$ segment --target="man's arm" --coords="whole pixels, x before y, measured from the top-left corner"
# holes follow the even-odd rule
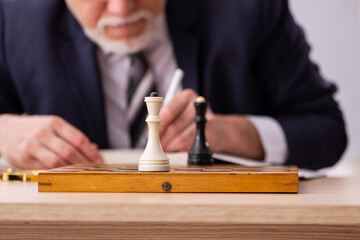
[[[33,116],[19,115],[25,113],[15,85],[8,70],[9,68],[6,60],[5,25],[1,2],[0,3],[0,156],[4,157],[10,164],[18,168],[37,169],[51,168],[76,163],[97,162],[101,162],[102,160],[97,150],[97,146],[91,143],[87,137],[77,129],[59,117],[51,116]]]
[[[322,78],[316,65],[310,61],[309,56],[310,48],[305,39],[302,29],[296,25],[289,11],[287,1],[263,1],[262,41],[258,51],[252,62],[254,71],[262,86],[271,116],[277,120],[284,130],[288,146],[288,156],[286,164],[293,164],[308,168],[315,169],[333,165],[341,156],[346,146],[347,141],[344,121],[338,106],[333,97],[336,87]]]
[[[256,77],[266,102],[267,115],[278,122],[285,134],[288,150],[287,158],[285,164],[292,164],[311,169],[315,169],[333,165],[341,156],[345,148],[347,140],[343,118],[337,104],[332,97],[337,88],[332,84],[328,83],[321,77],[317,68],[309,59],[309,48],[302,31],[294,22],[289,12],[287,1],[262,1],[261,15],[257,31],[262,34],[254,42],[257,50],[251,57],[252,71]],[[209,121],[207,125],[206,135],[210,146],[214,152],[222,152],[257,159],[264,159],[264,149],[255,126],[242,115],[221,115],[212,113],[208,115]],[[184,105],[179,109],[179,100],[164,106],[160,113],[164,119],[160,132],[164,149],[170,151],[188,151],[192,143],[188,141],[195,137],[195,125],[191,123],[194,116],[193,102]],[[186,91],[181,92],[183,99],[194,99],[194,94]],[[187,115],[182,117],[179,113]]]

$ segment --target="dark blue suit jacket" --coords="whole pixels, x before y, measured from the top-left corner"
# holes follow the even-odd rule
[[[305,40],[303,32],[294,22],[289,12],[287,1],[235,0],[168,0],[166,10],[170,33],[173,43],[177,62],[186,73],[183,85],[187,88],[192,88],[208,99],[214,112],[225,114],[241,114],[268,115],[278,120],[285,132],[289,150],[289,154],[286,164],[295,164],[303,167],[318,168],[333,165],[340,157],[346,146],[346,135],[342,115],[333,97],[337,87],[325,81],[319,74],[318,68],[309,59],[309,47]],[[66,7],[63,0],[0,0],[0,113],[54,114],[62,117],[77,127],[102,148],[107,148],[108,144],[102,87],[94,44],[86,38],[80,26]]]

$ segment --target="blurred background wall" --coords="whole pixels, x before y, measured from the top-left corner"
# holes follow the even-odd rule
[[[289,0],[290,8],[298,24],[304,29],[308,41],[312,47],[311,57],[320,67],[322,75],[327,79],[335,83],[340,88],[336,97],[340,104],[346,119],[349,142],[345,157],[360,164],[360,0]]]

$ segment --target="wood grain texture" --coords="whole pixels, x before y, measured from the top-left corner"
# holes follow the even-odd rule
[[[170,172],[139,172],[136,165],[113,165],[104,164],[100,165],[76,165],[50,170],[39,174],[39,192],[261,192],[268,193],[266,192],[298,193],[298,178],[297,167],[292,166],[290,167],[283,166],[279,167],[267,166],[269,167],[250,167],[228,164],[224,165],[202,166],[172,167]]]
[[[360,219],[360,201],[359,174],[349,178],[321,178],[299,182],[299,194],[216,193],[96,193],[38,192],[38,187],[36,183],[10,182],[0,182],[0,239],[145,239],[308,239],[359,239]],[[108,163],[136,164],[141,153],[134,153],[132,157],[128,154],[108,153],[105,158]],[[186,167],[186,154],[180,153],[168,155],[172,166],[181,164]]]
[[[284,239],[301,240],[314,239],[341,240],[360,239],[360,230],[359,226],[350,226],[338,225],[334,226],[318,225],[277,225],[227,224],[215,223],[209,224],[199,223],[195,224],[183,223],[176,223],[156,222],[148,223],[144,222],[134,223],[120,223],[94,222],[59,222],[55,223],[49,222],[0,222],[0,239],[5,240],[45,239],[49,240],[58,239],[86,240],[99,239],[105,240],[118,239],[174,239],[178,240],[183,239],[246,239],[254,240],[271,239]]]
[[[38,192],[36,183],[8,182],[0,182],[0,221],[74,221],[149,222],[159,221],[164,222],[184,222],[191,223],[206,222],[210,223],[215,222],[241,224],[308,224],[331,225],[360,225],[360,197],[359,178],[352,179],[334,178],[321,178],[313,180],[299,182],[299,194],[252,194],[244,193],[240,194],[228,193],[144,193],[86,193]]]

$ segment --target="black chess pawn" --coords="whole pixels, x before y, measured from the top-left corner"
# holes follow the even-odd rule
[[[207,107],[207,103],[204,97],[198,97],[194,103],[196,110],[196,116],[195,120],[197,127],[196,133],[196,137],[192,148],[189,152],[188,159],[188,165],[209,165],[213,164],[212,152],[210,150],[207,142],[205,138],[205,125],[207,121],[205,115]]]

